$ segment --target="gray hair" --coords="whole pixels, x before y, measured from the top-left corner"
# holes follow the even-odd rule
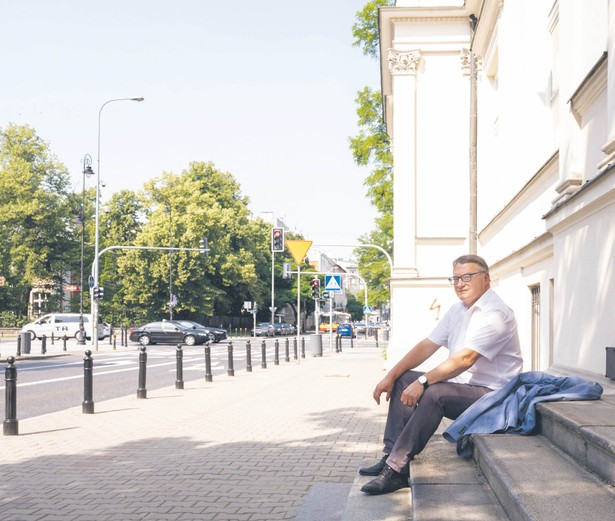
[[[473,263],[479,265],[481,269],[488,273],[489,272],[489,268],[485,260],[481,257],[477,255],[470,254],[464,255],[459,257],[453,261],[453,268],[458,264],[464,264]]]

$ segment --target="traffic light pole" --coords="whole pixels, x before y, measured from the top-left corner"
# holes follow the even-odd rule
[[[276,253],[272,252],[271,261],[271,321],[272,325],[274,324],[275,314],[275,300],[274,279],[274,275],[275,265],[274,261]]]
[[[272,253],[271,268],[271,324],[275,324],[275,291],[274,286],[275,264],[275,252],[284,252],[284,228],[280,227],[274,227],[271,231],[271,249]]]

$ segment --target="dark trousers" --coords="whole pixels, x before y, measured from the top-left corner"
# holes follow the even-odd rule
[[[482,396],[492,390],[490,388],[466,384],[450,383],[443,382],[431,385],[427,388],[416,407],[409,407],[401,403],[400,399],[403,391],[423,373],[415,371],[407,371],[396,380],[389,404],[389,408],[384,435],[384,452],[389,455],[386,463],[398,472],[402,472],[413,457],[422,451],[444,417],[454,420],[471,405]]]

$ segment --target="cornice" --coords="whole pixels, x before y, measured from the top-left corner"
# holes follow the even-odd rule
[[[607,78],[608,74],[607,61],[607,54],[605,51],[581,83],[577,90],[572,96],[569,101],[571,109],[578,122],[582,121],[583,116],[596,98],[607,88]]]
[[[486,56],[490,47],[493,37],[495,33],[498,20],[503,7],[504,0],[486,0],[481,4],[478,16],[478,23],[473,37],[472,48],[476,54],[482,57]]]

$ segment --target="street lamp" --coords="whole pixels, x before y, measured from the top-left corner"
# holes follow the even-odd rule
[[[173,241],[172,218],[172,208],[169,202],[165,207],[165,213],[169,213],[169,230],[169,243],[170,248],[169,255],[169,312],[170,320],[173,320],[173,306],[174,304],[173,299],[172,272]]]
[[[85,231],[85,184],[86,176],[91,177],[94,173],[91,167],[92,159],[90,155],[86,154],[83,159],[83,172],[82,195],[82,201],[80,218],[81,224],[81,249],[80,272],[80,315],[78,339],[77,343],[80,345],[86,345],[86,335],[83,318],[83,303],[84,299],[83,295],[84,277],[84,253]]]
[[[140,102],[145,99],[142,97],[127,97],[108,100],[100,107],[98,117],[98,144],[97,171],[95,217],[95,251],[93,269],[94,283],[94,287],[99,287],[99,226],[100,204],[100,158],[101,116],[103,108],[110,103],[118,101],[135,101]],[[92,340],[96,351],[98,351],[98,300],[92,297]]]

